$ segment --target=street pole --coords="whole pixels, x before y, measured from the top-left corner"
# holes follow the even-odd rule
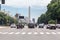
[[[0,0],[0,12],[1,10],[1,1],[3,0]]]
[[[0,5],[0,12],[1,10],[1,3]]]
[[[0,12],[1,10],[1,4],[5,4],[5,0],[0,0],[1,1],[0,8]]]

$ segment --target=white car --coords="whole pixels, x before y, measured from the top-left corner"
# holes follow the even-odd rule
[[[48,24],[47,29],[56,29],[56,25],[54,24]]]
[[[39,26],[38,24],[39,28],[44,28],[44,24],[39,24]]]
[[[13,24],[11,24],[11,28],[16,28],[16,26],[13,22]]]

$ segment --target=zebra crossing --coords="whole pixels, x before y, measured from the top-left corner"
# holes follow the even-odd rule
[[[41,34],[39,35],[48,34],[46,35],[55,34],[60,34],[60,32],[0,32],[0,34],[13,34],[18,35],[16,34],[27,35],[25,34],[29,35],[33,34],[36,35]]]

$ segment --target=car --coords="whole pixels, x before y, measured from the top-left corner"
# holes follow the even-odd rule
[[[60,29],[60,24],[56,24],[56,27]]]
[[[47,25],[46,29],[50,29],[50,27],[51,26]]]
[[[28,28],[35,28],[35,27],[33,23],[29,23],[28,26]]]
[[[12,29],[13,28],[16,28],[16,25],[14,23],[10,25]]]
[[[18,24],[17,25],[17,29],[19,29],[22,28],[20,29],[24,28],[24,25],[20,23]]]
[[[39,24],[39,26],[38,24],[39,28],[44,28],[44,24]]]
[[[37,27],[37,24],[34,24],[35,27]]]
[[[47,29],[56,29],[56,25],[54,24],[48,24]]]

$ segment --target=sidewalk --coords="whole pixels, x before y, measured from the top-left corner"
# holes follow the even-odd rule
[[[9,28],[9,26],[0,26],[0,28]]]

